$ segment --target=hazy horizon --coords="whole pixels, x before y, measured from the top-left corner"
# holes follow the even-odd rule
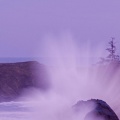
[[[43,38],[51,36],[57,41],[61,40],[61,37],[66,36],[69,34],[73,39],[75,43],[80,48],[84,46],[84,49],[88,49],[88,46],[94,55],[96,53],[96,57],[100,57],[97,55],[99,47],[102,47],[104,50],[108,46],[107,44],[111,37],[115,37],[117,43],[118,49],[120,44],[120,33],[119,35],[120,27],[120,16],[119,11],[120,13],[120,6],[119,8],[120,1],[118,0],[114,1],[104,0],[95,1],[97,0],[90,0],[92,1],[84,0],[65,0],[57,1],[53,0],[49,1],[37,0],[32,1],[32,0],[24,0],[19,1],[11,0],[12,1],[6,0],[0,0],[0,17],[1,15],[0,24],[0,57],[37,57],[36,52],[40,51],[39,52],[39,57],[44,57],[43,49],[48,49],[43,46],[49,41]]]

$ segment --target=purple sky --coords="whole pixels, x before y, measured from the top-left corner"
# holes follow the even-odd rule
[[[43,36],[45,36],[49,34],[56,36],[67,31],[69,31],[75,39],[75,41],[80,47],[81,45],[81,40],[83,44],[84,43],[89,40],[90,43],[92,47],[95,46],[95,48],[99,45],[106,45],[107,43],[110,39],[110,37],[116,37],[116,40],[119,44],[120,38],[120,0],[0,0],[0,57],[33,57],[35,54],[36,48],[38,48],[38,46],[42,48],[43,40]],[[41,56],[42,55],[42,51],[40,51]],[[93,51],[95,51],[94,48]]]

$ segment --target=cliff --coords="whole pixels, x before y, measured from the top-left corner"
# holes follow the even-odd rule
[[[38,88],[42,90],[47,90],[49,85],[48,82],[48,76],[47,71],[44,65],[41,64],[35,61],[30,61],[26,62],[10,63],[0,63],[0,101],[7,101],[12,100],[19,96],[21,94],[22,90],[32,87]]]

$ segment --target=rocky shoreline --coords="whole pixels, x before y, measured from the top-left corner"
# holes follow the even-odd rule
[[[0,101],[8,101],[13,100],[18,97],[19,97],[23,90],[29,88],[37,88],[41,90],[47,90],[49,86],[48,81],[48,76],[47,71],[45,66],[36,61],[28,61],[26,62],[8,63],[0,63]]]

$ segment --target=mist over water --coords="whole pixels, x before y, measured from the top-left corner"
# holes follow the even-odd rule
[[[99,67],[99,65],[93,65],[93,63],[91,63],[91,57],[94,57],[91,50],[89,45],[85,46],[81,45],[82,46],[77,46],[77,44],[75,43],[73,38],[69,35],[65,36],[63,36],[59,38],[51,37],[44,38],[45,43],[43,49],[44,57],[48,58],[47,67],[47,68],[49,72],[50,86],[51,84],[50,89],[46,92],[42,92],[38,90],[35,89],[31,91],[27,91],[19,100],[19,101],[23,101],[22,104],[25,108],[29,108],[24,112],[20,112],[21,110],[15,113],[16,115],[22,113],[20,116],[25,116],[22,118],[16,118],[15,120],[23,119],[36,120],[84,120],[85,115],[90,111],[95,108],[95,104],[90,104],[88,108],[83,110],[78,114],[73,111],[72,106],[77,103],[76,102],[80,100],[99,99],[106,101],[117,114],[119,118],[120,116],[119,108],[120,102],[119,103],[120,96],[119,94],[120,90],[118,82],[119,84],[119,76],[120,70],[115,71],[110,68],[106,67]],[[100,56],[100,52],[102,49],[101,47],[100,51],[96,52],[97,55]],[[91,118],[88,120],[95,120],[98,118]],[[39,49],[38,47],[37,55],[39,55]],[[22,103],[18,102],[18,105]],[[100,118],[99,118],[99,120],[104,120]],[[101,51],[101,56],[102,56],[102,52]],[[9,120],[8,118],[5,120]]]
[[[91,57],[95,58],[97,56],[104,56],[103,52],[105,48],[100,48],[99,46],[99,50],[93,51],[91,51],[91,47],[89,44],[89,42],[85,45],[81,43],[81,46],[78,46],[74,39],[71,35],[67,34],[68,35],[64,35],[61,37],[57,38],[49,36],[44,38],[45,44],[44,50],[44,54],[48,59],[48,64],[52,59],[52,63],[50,63],[48,68],[50,75],[51,84],[51,88],[48,95],[44,101],[47,101],[50,106],[46,108],[50,109],[50,112],[55,111],[59,111],[57,112],[62,114],[62,120],[66,120],[71,118],[71,120],[77,119],[75,115],[67,111],[63,112],[65,110],[69,108],[73,105],[79,100],[87,100],[92,98],[95,99],[100,99],[106,101],[112,108],[117,114],[119,117],[119,97],[120,99],[119,93],[120,89],[118,85],[119,81],[119,68],[117,72],[111,69],[113,68],[104,67],[104,66],[100,67],[100,66],[96,64],[98,61],[94,64],[93,65],[93,60],[91,63]],[[82,120],[82,114],[77,118]],[[69,114],[69,118],[65,118],[66,114]],[[93,107],[89,109],[93,109],[95,107]],[[55,118],[55,120],[59,118],[60,119],[57,115],[58,118]],[[51,102],[50,104],[51,100],[52,98],[52,104]],[[53,117],[55,115],[53,112]],[[48,112],[49,115],[49,109],[47,112]],[[45,106],[47,105],[46,103]]]

